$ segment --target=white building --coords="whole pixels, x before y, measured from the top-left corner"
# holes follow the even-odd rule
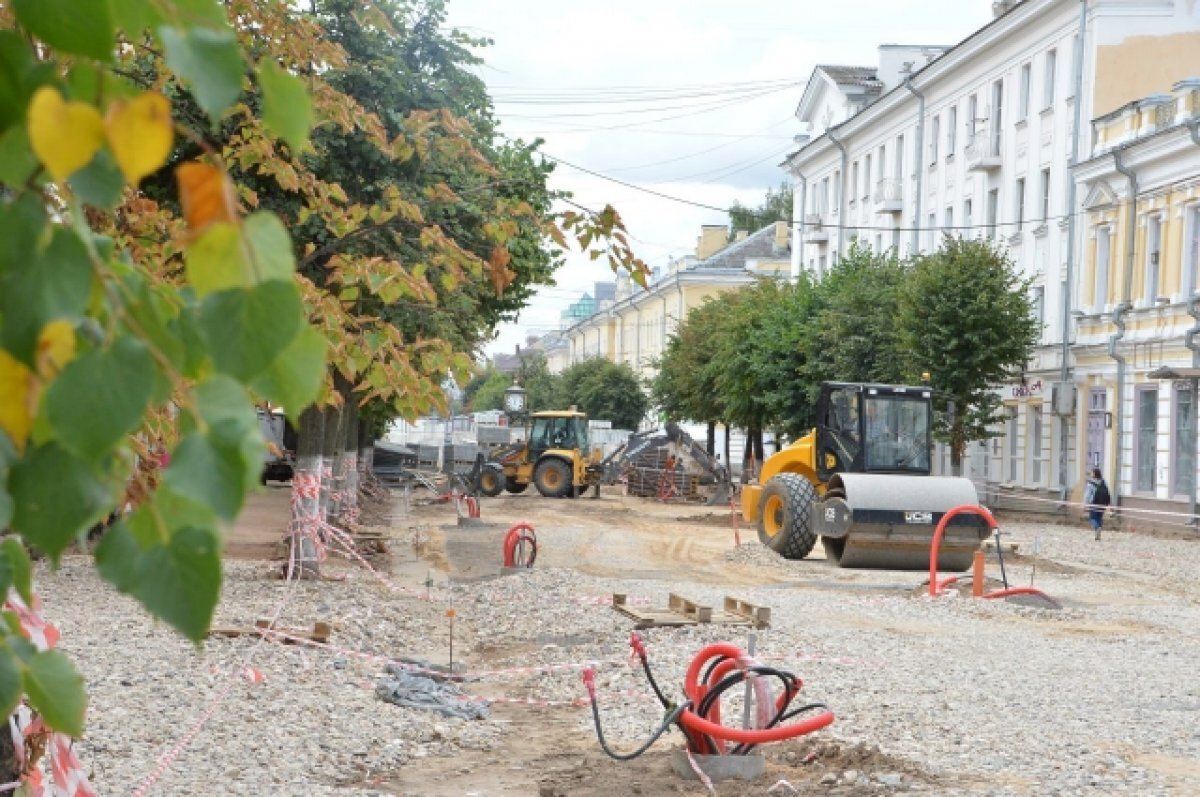
[[[995,19],[953,47],[883,45],[878,68],[818,66],[796,111],[811,137],[785,164],[795,182],[793,269],[822,273],[856,240],[878,251],[894,247],[903,255],[936,249],[941,232],[991,237],[1005,246],[1022,273],[1033,278],[1034,301],[1044,323],[1041,343],[1020,382],[1002,387],[1009,418],[1003,438],[970,450],[977,477],[1023,492],[1063,493],[1077,482],[1083,465],[1075,453],[1078,437],[1070,345],[1080,259],[1079,203],[1070,169],[1072,162],[1090,156],[1090,120],[1200,72],[1200,4],[1189,0],[1010,0],[994,3]]]

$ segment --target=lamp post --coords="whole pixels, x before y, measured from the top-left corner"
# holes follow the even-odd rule
[[[506,412],[512,419],[519,420],[523,419],[526,412],[526,392],[514,378],[513,384],[506,389],[504,393],[504,407]]]

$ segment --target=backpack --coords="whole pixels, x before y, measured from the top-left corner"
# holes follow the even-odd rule
[[[1092,502],[1097,505],[1108,506],[1111,502],[1111,498],[1108,486],[1104,481],[1100,481],[1096,488],[1095,494]]]

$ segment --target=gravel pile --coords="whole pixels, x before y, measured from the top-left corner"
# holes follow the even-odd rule
[[[282,584],[265,565],[229,562],[217,624],[251,625],[285,603],[280,625],[304,628],[316,620],[332,621],[337,652],[257,642],[255,637],[210,640],[198,649],[147,618],[138,606],[97,581],[89,560],[68,557],[58,571],[37,573],[46,617],[62,629],[61,647],[81,665],[91,696],[87,733],[78,750],[101,794],[129,794],[151,773],[158,761],[226,691],[228,696],[151,794],[377,794],[372,781],[430,758],[496,750],[507,730],[501,719],[461,720],[383,703],[374,695],[386,658],[411,657],[446,663],[450,640],[447,608],[455,609],[455,660],[468,660],[466,670],[576,665],[563,670],[492,675],[461,684],[466,693],[567,703],[585,696],[578,666],[595,665],[605,733],[615,745],[627,750],[658,725],[663,715],[639,668],[628,664],[631,621],[605,606],[614,591],[661,608],[672,591],[717,607],[727,593],[772,608],[772,628],[756,632],[758,657],[805,680],[801,700],[825,702],[838,716],[834,725],[811,739],[768,752],[803,774],[806,756],[820,754],[838,766],[812,783],[824,794],[1055,795],[1179,795],[1200,793],[1200,678],[1195,677],[1200,655],[1200,550],[1195,542],[1109,532],[1098,544],[1084,528],[1013,523],[1003,529],[1019,551],[1006,562],[1011,583],[1034,583],[1064,602],[1061,610],[950,596],[932,600],[920,594],[921,573],[842,571],[819,562],[786,562],[752,542],[729,551],[726,561],[766,568],[785,582],[753,586],[593,578],[568,569],[543,569],[471,584],[434,588],[429,601],[389,594],[364,572],[346,568],[347,581]],[[691,657],[707,642],[747,640],[746,628],[697,626],[643,631],[655,677],[675,697]],[[590,713],[584,706],[550,705],[539,710],[587,744],[593,735]],[[248,662],[264,680],[254,684],[241,673]],[[673,733],[660,743],[669,748],[681,738]],[[737,695],[725,715],[739,716]]]

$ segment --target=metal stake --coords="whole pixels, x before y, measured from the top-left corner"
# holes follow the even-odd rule
[[[994,533],[996,544],[997,555],[1001,571],[1003,585],[1006,590],[1009,586],[1004,565],[1001,545],[1001,534],[999,528],[997,528]]]
[[[751,717],[753,705],[753,691],[750,679],[752,676],[747,674],[744,697],[743,729],[751,729]],[[753,658],[755,651],[757,635],[752,632],[748,634],[747,643],[747,652],[749,657]]]

